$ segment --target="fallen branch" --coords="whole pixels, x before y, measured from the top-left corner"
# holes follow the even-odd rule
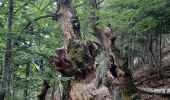
[[[155,94],[164,95],[170,95],[170,88],[148,88],[142,87],[138,87],[136,88],[143,92]]]

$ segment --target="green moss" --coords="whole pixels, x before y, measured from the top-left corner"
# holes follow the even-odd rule
[[[66,58],[71,61],[72,61],[72,65],[74,66],[72,66],[74,71],[80,71],[80,70],[83,66],[83,62],[84,64],[83,59],[83,55],[85,51],[85,47],[83,43],[79,41],[80,42],[74,42],[70,44],[70,48],[68,50],[68,54],[67,52]]]
[[[94,59],[95,59],[96,55],[92,52],[94,52],[96,51],[90,52],[90,50],[89,50],[91,45],[93,45],[92,43],[94,42],[90,41],[77,41],[79,40],[71,42],[68,46],[68,50],[66,55],[66,59],[70,61],[71,61],[72,64],[70,65],[72,65],[70,69],[68,70],[70,73],[70,75],[75,76],[77,78],[78,78],[83,75],[89,70],[93,67]],[[89,55],[90,53],[90,57]],[[94,58],[92,58],[93,56]]]

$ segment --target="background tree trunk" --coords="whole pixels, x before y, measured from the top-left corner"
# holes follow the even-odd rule
[[[50,87],[47,81],[45,79],[43,82],[43,88],[42,89],[41,94],[38,95],[38,100],[45,100],[47,92]]]
[[[29,81],[28,77],[29,79],[30,67],[30,63],[29,61],[26,65],[25,74],[25,85],[24,96],[25,100],[28,100],[28,94],[29,85]]]
[[[38,97],[38,100],[46,100],[46,97],[49,87],[50,89],[49,80],[45,80],[44,78],[43,82],[43,86],[41,92],[37,97]],[[44,69],[44,65],[43,67],[44,63],[42,58],[40,61],[39,67],[40,65],[40,71],[42,71],[43,73]]]
[[[9,0],[8,10],[9,8],[8,15],[8,29],[6,44],[5,56],[3,70],[2,80],[0,94],[0,100],[4,100],[5,96],[6,93],[9,88],[9,84],[11,71],[11,56],[12,46],[11,48],[12,41],[11,37],[12,29],[12,25],[13,9],[13,0]]]

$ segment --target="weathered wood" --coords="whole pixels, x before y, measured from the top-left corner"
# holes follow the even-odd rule
[[[137,87],[140,91],[148,93],[156,94],[163,95],[170,95],[170,88],[149,88],[141,87]]]
[[[114,81],[115,80],[117,80],[120,82],[111,82],[111,84],[109,84],[108,85],[108,81],[112,81],[113,79],[111,80],[108,78],[106,78],[110,76],[106,74],[104,82],[105,81],[107,84],[105,85],[109,88],[114,89],[115,84],[116,85],[120,86],[121,95],[121,99],[127,98],[128,97],[136,93],[136,89],[137,90],[132,81],[132,77],[129,69],[128,68],[128,61],[127,54],[124,55],[120,53],[119,49],[116,48],[115,43],[116,38],[109,27],[107,26],[100,28],[95,25],[94,28],[95,35],[103,45],[103,51],[106,56],[105,55],[105,60],[107,64],[106,67],[107,67],[107,71],[104,72],[106,72],[110,71],[114,77]],[[113,94],[113,92],[111,89],[111,94]],[[113,97],[116,98],[118,97]]]
[[[58,48],[53,56],[50,56],[49,61],[49,63],[53,65],[56,69],[64,75],[67,76],[74,76],[76,78],[84,78],[88,71],[90,71],[92,69],[95,62],[95,58],[97,55],[97,54],[99,51],[98,47],[96,43],[91,41],[72,41],[68,46],[67,55],[64,48]]]
[[[98,28],[97,26],[94,26],[94,34],[99,40],[102,46],[98,47],[100,46],[95,42],[91,41],[84,41],[79,39],[81,39],[81,35],[79,30],[80,26],[79,25],[75,27],[79,22],[75,12],[69,0],[65,0],[60,2],[60,8],[58,12],[59,17],[58,19],[61,25],[64,35],[64,49],[57,49],[55,54],[54,55],[50,57],[50,63],[55,66],[55,67],[58,71],[62,73],[62,75],[75,77],[75,79],[70,81],[69,88],[68,86],[69,91],[66,90],[69,97],[67,100],[71,99],[74,100],[92,100],[90,99],[97,100],[102,100],[104,99],[111,100],[113,99],[112,95],[113,95],[115,85],[120,87],[120,91],[122,92],[126,91],[126,92],[130,89],[125,87],[129,86],[133,88],[133,84],[132,81],[128,81],[129,80],[131,80],[131,75],[128,69],[127,68],[127,57],[122,56],[119,51],[116,47],[115,45],[115,41],[116,37],[112,34],[111,28],[107,26],[102,28]],[[105,66],[105,70],[104,72],[102,85],[97,88],[96,81],[96,71],[97,67],[95,65],[95,59],[96,57],[99,53],[99,48],[103,49],[102,50],[104,55],[103,61],[104,60],[106,64]],[[72,21],[74,17],[78,21]],[[104,98],[99,95],[103,95],[108,98]],[[127,80],[129,84],[125,84]],[[115,98],[119,98],[121,97],[117,97]],[[125,95],[124,92],[123,95]]]
[[[77,38],[77,39],[81,39],[81,34],[79,28],[80,30],[80,26],[78,18],[76,15],[76,11],[75,13],[74,9],[71,4],[71,1],[67,0],[61,0],[59,3],[60,8],[57,14],[58,16],[58,21],[60,22],[62,30],[64,34],[64,47],[67,51],[67,48],[68,44]]]
[[[95,77],[96,72],[95,59],[97,55],[100,51],[99,49],[101,46],[98,42],[79,40],[77,39],[81,39],[80,28],[79,24],[78,19],[75,12],[70,3],[62,1],[60,1],[60,8],[57,15],[59,16],[58,19],[61,25],[64,35],[64,48],[57,49],[54,55],[50,56],[49,63],[50,63],[55,66],[55,68],[65,76],[72,76],[76,79],[70,81],[68,86],[66,84],[64,95],[68,97],[62,99],[66,100],[70,100],[68,99],[76,100],[76,98],[80,98],[77,100],[85,100],[83,99],[90,100],[91,98],[99,98],[97,99],[95,100],[100,100],[99,97],[98,96],[102,95],[102,89],[106,90],[105,91],[105,95],[103,93],[103,100],[105,96],[111,96],[110,95],[107,88],[105,87],[101,89],[102,88],[99,88],[100,92],[90,97],[86,95],[92,92],[87,90],[86,86],[89,86],[95,89],[94,91],[98,91],[98,88],[96,88]],[[76,89],[80,89],[83,90],[82,94],[80,94],[80,92]],[[76,19],[78,21],[75,21],[75,17]],[[82,88],[78,87],[81,86]]]

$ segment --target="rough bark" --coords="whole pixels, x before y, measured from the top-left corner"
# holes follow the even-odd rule
[[[76,38],[81,38],[81,36],[80,32],[75,32],[78,31],[80,31],[75,29],[76,27],[80,27],[81,26],[76,26],[80,24],[75,21],[78,20],[78,16],[77,18],[76,13],[71,5],[71,1],[69,0],[60,0],[59,4],[60,8],[57,15],[58,15],[58,21],[60,22],[62,30],[64,34],[64,46],[66,50],[68,45],[68,44]]]
[[[6,44],[5,56],[4,60],[5,58],[4,62],[3,71],[2,80],[0,94],[0,100],[4,100],[6,92],[9,86],[7,85],[9,85],[10,77],[11,57],[11,50],[12,50],[11,46],[12,40],[11,40],[12,24],[13,8],[13,0],[9,0],[8,10],[9,8],[8,15],[8,30]]]
[[[94,34],[100,41],[103,45],[104,49],[103,50],[106,56],[105,57],[107,64],[107,66],[106,66],[108,70],[106,72],[110,71],[112,75],[113,75],[115,79],[113,80],[118,80],[118,82],[113,82],[110,84],[108,84],[110,80],[108,76],[110,75],[106,75],[106,77],[104,81],[107,83],[106,86],[111,89],[118,85],[119,86],[120,86],[121,95],[121,99],[124,99],[129,97],[136,93],[136,89],[132,81],[132,77],[129,69],[128,68],[128,57],[126,52],[125,55],[120,54],[120,53],[119,49],[116,48],[115,43],[116,38],[109,27],[97,28],[99,27],[94,26],[94,30],[95,34]],[[114,91],[110,90],[111,94],[113,94],[113,92]],[[114,69],[114,71],[111,70],[110,69]]]
[[[59,48],[56,50],[54,55],[50,56],[49,61],[55,68],[65,76],[71,76],[75,78],[74,80],[71,80],[65,83],[67,83],[66,88],[64,93],[66,98],[63,98],[63,100],[105,100],[112,100],[115,91],[120,90],[122,96],[121,98],[125,98],[129,96],[130,96],[136,92],[133,84],[131,80],[132,80],[130,72],[128,69],[127,56],[122,56],[119,51],[116,47],[115,45],[115,41],[116,37],[112,35],[112,31],[111,31],[110,27],[97,28],[95,25],[94,30],[94,35],[99,39],[100,43],[92,42],[94,41],[89,41],[81,40],[81,35],[79,29],[81,27],[75,27],[76,23],[79,23],[79,21],[74,10],[71,6],[71,3],[66,1],[61,1],[59,5],[60,5],[60,8],[57,15],[59,16],[58,19],[61,25],[64,35],[64,48]],[[104,79],[101,86],[97,87],[96,80],[96,74],[97,66],[95,65],[95,61],[96,57],[99,53],[101,50],[99,49],[102,49],[102,53],[105,55],[103,59],[106,62],[104,74]],[[76,15],[76,21],[72,21],[72,20]],[[116,98],[120,98],[121,97],[114,97]],[[118,90],[113,90],[114,88]],[[129,91],[133,91],[131,92],[129,94]],[[115,87],[120,87],[120,89],[119,88]],[[116,94],[114,95],[117,95],[117,91]]]
[[[74,10],[71,6],[71,4],[64,2],[60,2],[60,8],[57,15],[59,16],[58,19],[61,25],[62,29],[64,33],[64,40],[65,48],[58,48],[53,56],[50,57],[49,62],[50,63],[55,66],[56,69],[62,73],[62,75],[67,76],[71,76],[75,77],[75,80],[73,80],[65,82],[66,84],[67,85],[64,85],[65,89],[64,93],[63,100],[67,100],[71,99],[74,100],[77,98],[80,100],[87,98],[85,99],[89,100],[91,98],[97,98],[96,95],[101,95],[102,93],[102,89],[108,91],[108,88],[101,88],[98,94],[93,94],[96,96],[91,95],[91,92],[87,90],[86,85],[91,86],[96,90],[97,90],[95,82],[94,83],[96,70],[95,62],[95,58],[97,55],[99,51],[98,46],[99,48],[99,44],[95,42],[91,41],[77,40],[82,38],[79,30],[80,26],[76,26],[79,22],[77,17],[75,14]],[[76,89],[81,89],[82,91],[81,93]],[[75,16],[77,21],[71,21],[75,19]],[[85,88],[78,88],[79,86]],[[108,93],[110,92],[105,92]],[[103,98],[104,100],[104,95]]]

